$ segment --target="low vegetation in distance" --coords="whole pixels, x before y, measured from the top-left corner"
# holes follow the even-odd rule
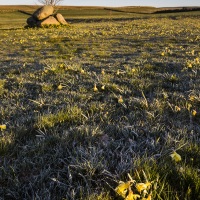
[[[128,12],[92,7],[86,9],[81,7],[59,10],[70,24],[66,27],[32,28],[24,28],[28,13],[32,14],[32,7],[23,7],[11,7],[1,8],[0,37],[1,46],[0,53],[0,175],[0,199],[43,199],[109,200],[113,199],[120,200],[149,199],[160,200],[200,200],[200,95],[200,11],[153,14]]]

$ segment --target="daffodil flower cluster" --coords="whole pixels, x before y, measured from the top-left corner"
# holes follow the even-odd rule
[[[124,182],[120,181],[118,186],[115,189],[116,193],[122,197],[125,199],[123,200],[151,200],[152,194],[152,183],[154,182],[150,182],[146,181],[145,183],[137,183],[135,180],[131,179],[130,181]]]

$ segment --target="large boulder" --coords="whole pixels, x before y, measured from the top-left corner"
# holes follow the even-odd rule
[[[48,26],[53,25],[60,25],[60,24],[53,16],[49,16],[49,17],[43,20],[37,22],[37,26],[40,27]]]
[[[38,20],[42,20],[48,17],[53,14],[54,10],[53,6],[49,5],[46,5],[38,9],[33,13],[33,17]]]
[[[57,13],[56,16],[55,16],[58,21],[59,22],[61,23],[59,24],[66,25],[68,24],[62,15],[63,14]]]

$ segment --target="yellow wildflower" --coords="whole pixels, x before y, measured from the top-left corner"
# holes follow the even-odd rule
[[[194,101],[195,100],[195,96],[193,95],[192,94],[189,98],[190,101]]]
[[[187,105],[186,103],[186,106],[189,112],[191,110],[192,106],[189,102]]]
[[[94,86],[93,91],[96,92],[98,91],[98,87],[97,89],[96,84],[94,84]]]
[[[56,69],[57,68],[53,67],[52,66],[51,71],[55,71]]]
[[[187,66],[188,68],[192,68],[192,63],[189,63],[188,61]]]
[[[118,103],[123,103],[123,99],[121,95],[118,100]]]
[[[140,195],[136,194],[133,194],[133,192],[130,188],[129,191],[129,193],[127,197],[126,196],[125,200],[137,200],[137,198],[140,198]]]
[[[149,194],[147,198],[142,198],[142,200],[151,200],[152,198],[151,199],[152,194]]]
[[[138,183],[136,184],[136,188],[140,194],[143,190],[149,189],[147,188],[152,184],[149,182],[145,183]]]
[[[177,153],[175,151],[170,155],[173,161],[174,160],[176,162],[182,161],[181,160],[181,156]]]
[[[173,81],[177,81],[178,79],[178,77],[174,74],[172,74],[170,80]]]
[[[130,187],[131,183],[130,181],[126,182],[125,183],[123,182],[118,185],[115,189],[116,192],[121,196],[125,198],[126,197],[127,189]]]
[[[192,110],[192,116],[196,116],[197,112],[196,110]]]
[[[133,67],[131,71],[133,72],[131,73],[133,73],[137,72],[136,71],[135,67],[134,69]]]
[[[57,90],[61,90],[63,87],[60,83],[57,88],[59,89]]]
[[[3,130],[7,129],[6,128],[6,125],[4,124],[2,125],[0,125],[0,129]]]
[[[151,200],[152,199],[151,196],[153,195],[149,194],[146,200]]]
[[[105,73],[104,69],[102,69],[101,74],[104,75]]]
[[[120,73],[119,68],[116,73],[118,76]]]
[[[199,58],[197,58],[194,60],[196,64],[199,64],[200,60],[199,62]]]
[[[65,67],[64,66],[64,63],[62,63],[58,66],[61,68]]]
[[[85,72],[84,68],[83,70],[82,68],[80,71],[81,74],[84,74]]]
[[[103,90],[105,90],[105,85],[104,85],[100,88]]]
[[[175,111],[178,112],[182,109],[178,106],[175,106]]]
[[[191,53],[194,57],[195,52],[193,49],[191,52]]]

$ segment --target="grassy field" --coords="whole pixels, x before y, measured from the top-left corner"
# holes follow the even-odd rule
[[[93,8],[69,10],[60,10],[70,23],[67,27],[54,28],[24,29],[28,16],[10,7],[0,13],[0,45],[0,164],[0,199],[5,200],[19,199],[64,200],[124,200],[142,199],[167,200],[200,200],[200,59],[200,23],[199,12],[161,14],[136,14],[128,12],[119,12],[101,8]],[[22,9],[32,14],[32,9]],[[88,9],[93,10],[88,14]]]

